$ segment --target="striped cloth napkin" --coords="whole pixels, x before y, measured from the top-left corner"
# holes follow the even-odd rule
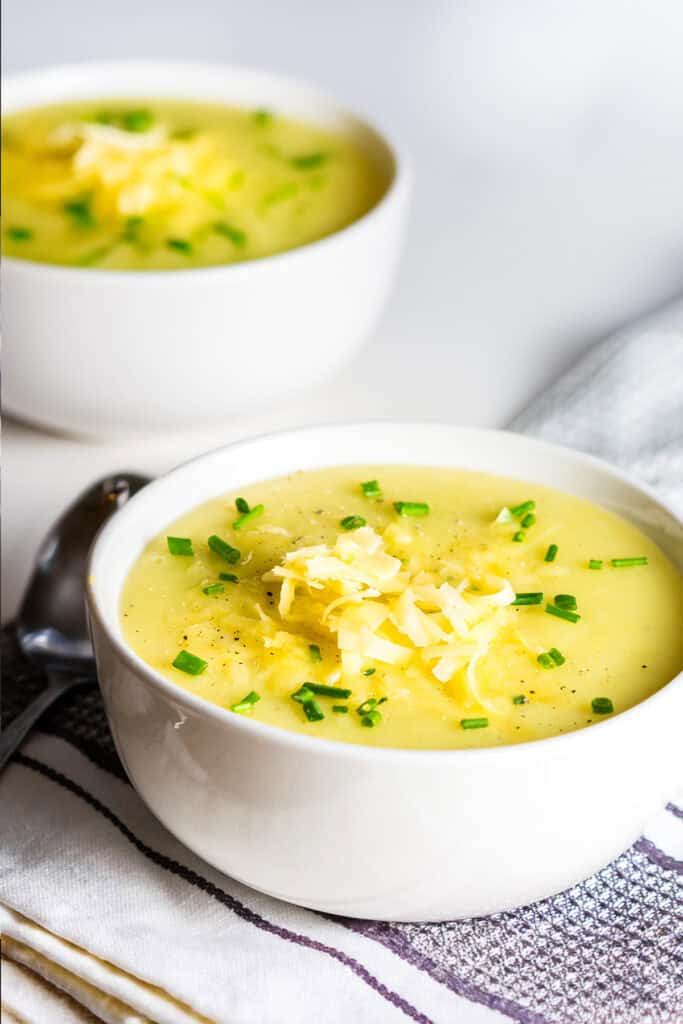
[[[682,1024],[683,1014],[683,794],[674,795],[634,845],[596,875],[560,895],[515,911],[482,918],[435,924],[401,924],[344,919],[302,910],[252,891],[207,866],[181,845],[151,816],[126,779],[115,752],[97,691],[80,692],[59,704],[2,777],[3,839],[0,855],[0,923],[3,934],[3,1020],[39,1024],[104,1021],[114,1024],[311,1024],[376,1024],[411,1021],[421,1024],[484,1024],[507,1019],[526,1024]],[[512,426],[601,454],[641,474],[673,502],[683,500],[683,302],[662,317],[603,342]],[[2,635],[5,675],[4,710],[10,718],[43,682],[21,658],[9,630]]]

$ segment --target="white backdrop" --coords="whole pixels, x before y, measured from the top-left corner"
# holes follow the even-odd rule
[[[207,0],[148,2],[141,0],[5,0],[4,71],[77,59],[150,56],[224,60],[263,65],[309,77],[393,127],[413,155],[418,179],[402,271],[386,316],[364,353],[327,388],[290,409],[261,414],[205,437],[140,441],[134,449],[85,446],[10,425],[5,434],[4,615],[10,614],[40,533],[68,498],[97,473],[129,466],[158,471],[192,451],[238,434],[282,424],[360,416],[409,416],[483,425],[502,425],[595,338],[683,288],[683,6],[679,0],[393,0]]]

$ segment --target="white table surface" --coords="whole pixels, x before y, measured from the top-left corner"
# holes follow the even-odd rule
[[[384,319],[362,355],[325,388],[284,408],[266,411],[204,434],[137,438],[110,444],[91,444],[48,435],[11,422],[4,425],[2,617],[11,617],[40,538],[58,512],[92,479],[110,470],[135,469],[155,474],[194,453],[236,437],[288,425],[364,417],[407,417],[492,426],[502,425],[596,338],[680,290],[683,243],[683,65],[679,55],[683,9],[675,0],[643,6],[616,2],[557,5],[538,0],[468,2],[441,0],[358,3],[353,0],[249,0],[200,0],[142,4],[128,0],[93,6],[85,0],[10,0],[5,4],[4,71],[76,59],[150,56],[226,60],[263,65],[309,77],[393,127],[413,154],[418,175],[414,206],[401,274]]]

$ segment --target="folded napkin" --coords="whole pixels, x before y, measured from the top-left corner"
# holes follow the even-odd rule
[[[366,922],[310,912],[256,893],[207,866],[173,838],[150,814],[127,781],[113,746],[97,690],[64,698],[0,779],[4,837],[0,854],[0,923],[3,934],[3,1020],[40,1024],[98,1019],[114,1024],[220,1022],[224,1024],[378,1024],[408,1020],[422,1024],[481,1024],[508,1019],[525,1024],[681,1024],[683,1020],[683,793],[673,798],[630,849],[590,879],[559,895],[518,910],[483,918],[427,925]],[[683,302],[661,317],[602,343],[515,422],[512,427],[602,454],[640,474],[673,502],[683,500]],[[5,676],[4,711],[10,719],[44,682],[22,659],[9,630],[2,636]]]

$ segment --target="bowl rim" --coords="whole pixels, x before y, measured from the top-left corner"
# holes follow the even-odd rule
[[[314,250],[332,245],[340,238],[348,239],[379,219],[386,209],[410,195],[414,176],[412,163],[402,142],[371,117],[339,100],[332,94],[309,79],[252,65],[228,62],[168,60],[152,58],[124,60],[90,60],[43,66],[11,73],[3,77],[3,116],[33,108],[23,104],[6,110],[6,96],[13,87],[52,76],[80,74],[85,78],[91,72],[118,74],[125,76],[135,72],[157,72],[161,75],[171,72],[180,76],[211,74],[269,80],[274,84],[279,82],[302,90],[370,132],[393,162],[393,173],[384,191],[375,204],[357,219],[329,234],[296,247],[268,255],[232,263],[196,267],[140,270],[132,269],[107,269],[51,263],[3,255],[3,264],[14,272],[29,274],[47,273],[63,279],[68,278],[100,283],[127,281],[157,283],[184,277],[216,277],[227,273],[234,276],[268,270],[275,264],[307,256]],[[92,99],[102,98],[102,93],[93,90]]]
[[[229,729],[233,728],[261,741],[320,755],[400,764],[404,766],[475,759],[485,763],[530,756],[566,749],[569,744],[601,742],[600,736],[611,735],[629,725],[641,714],[666,700],[672,688],[683,687],[683,669],[654,693],[631,707],[589,727],[525,742],[467,749],[425,749],[373,746],[326,739],[292,731],[240,715],[193,694],[172,682],[149,665],[116,635],[98,601],[94,569],[103,543],[116,530],[119,517],[114,515],[98,532],[89,554],[86,577],[86,600],[89,617],[95,620],[117,655],[140,680],[174,702]],[[268,432],[238,439],[193,456],[153,480],[134,496],[124,508],[128,509],[135,503],[140,504],[155,486],[203,461],[207,463],[224,453],[240,447],[316,432],[340,429],[437,427],[472,436],[493,438],[508,435],[522,438],[532,447],[598,469],[639,492],[683,529],[683,517],[650,488],[627,472],[589,453],[509,430],[471,427],[434,421],[379,420],[331,422]],[[330,466],[350,465],[348,462],[331,462]]]

